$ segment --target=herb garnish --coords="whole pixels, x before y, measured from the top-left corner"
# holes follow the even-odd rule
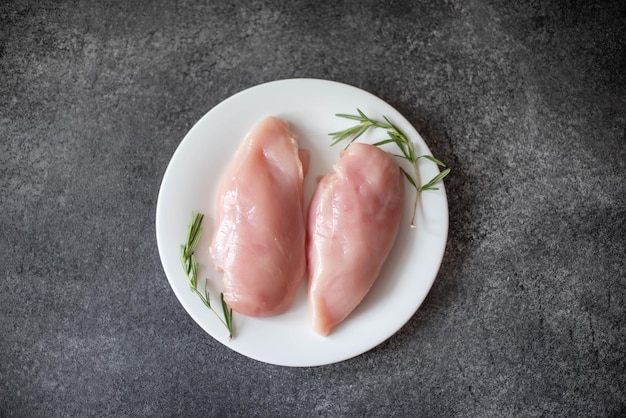
[[[358,115],[342,114],[336,114],[336,116],[343,118],[357,121],[359,124],[341,131],[330,133],[333,140],[331,147],[344,140],[349,139],[348,146],[363,134],[370,128],[378,128],[387,130],[388,138],[372,144],[379,147],[389,143],[394,143],[400,150],[402,154],[394,154],[394,156],[407,160],[411,165],[413,169],[413,175],[409,174],[404,168],[400,166],[401,171],[409,182],[416,190],[411,221],[411,228],[415,228],[415,221],[416,211],[420,193],[425,190],[439,190],[434,185],[449,174],[450,168],[445,169],[425,184],[421,184],[417,163],[420,158],[424,158],[429,160],[442,167],[447,167],[444,163],[429,155],[416,155],[415,150],[414,143],[408,140],[407,136],[401,131],[384,115],[384,122],[372,119],[366,116],[361,110],[357,108]]]
[[[204,294],[198,290],[198,279],[197,275],[198,265],[194,253],[200,238],[200,235],[202,230],[201,225],[204,215],[200,213],[196,213],[192,212],[191,220],[188,226],[185,244],[181,246],[180,256],[182,265],[189,281],[190,288],[216,316],[229,331],[229,340],[233,335],[232,311],[225,302],[223,293],[219,294],[224,317],[223,319],[211,305],[209,292],[206,279],[204,285]]]

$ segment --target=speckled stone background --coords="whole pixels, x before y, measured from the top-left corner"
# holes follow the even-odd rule
[[[461,1],[457,2],[293,1],[208,2],[186,1],[3,1],[0,8],[0,416],[17,416],[466,416],[625,416],[626,407],[626,5],[623,1]],[[449,243],[435,285],[419,311],[396,335],[369,352],[345,362],[316,368],[284,368],[249,360],[215,341],[191,320],[171,291],[161,266],[155,239],[155,205],[162,175],[173,152],[191,126],[212,107],[239,90],[267,81],[297,77],[324,78],[352,84],[378,95],[402,112],[424,136],[434,154],[451,165],[454,171],[446,181],[450,208]]]

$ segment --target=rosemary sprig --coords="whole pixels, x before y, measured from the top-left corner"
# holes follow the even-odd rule
[[[216,316],[229,332],[229,340],[233,335],[232,310],[225,304],[223,293],[220,294],[221,305],[224,318],[221,317],[215,309],[211,306],[209,293],[206,279],[204,285],[204,294],[198,290],[198,278],[197,274],[198,268],[198,264],[195,257],[195,250],[199,241],[202,229],[201,225],[204,215],[200,213],[196,213],[192,212],[191,220],[188,226],[185,244],[180,246],[180,257],[183,268],[188,278],[190,288],[201,300]]]
[[[417,163],[420,158],[424,158],[429,160],[442,167],[447,167],[444,163],[429,155],[416,155],[414,143],[410,141],[404,133],[398,128],[385,116],[383,116],[384,122],[370,118],[363,113],[360,109],[357,109],[358,115],[342,114],[336,114],[336,116],[347,119],[357,121],[357,125],[351,127],[341,131],[330,133],[333,141],[331,146],[335,145],[345,140],[348,140],[348,146],[371,128],[376,128],[385,129],[388,137],[371,145],[379,147],[386,144],[393,143],[399,148],[401,154],[394,154],[396,157],[407,160],[412,167],[413,171],[412,175],[407,172],[401,165],[400,168],[405,177],[416,190],[410,227],[415,228],[415,221],[416,211],[420,193],[425,190],[438,190],[435,184],[440,181],[449,174],[450,168],[445,169],[425,184],[421,184]]]

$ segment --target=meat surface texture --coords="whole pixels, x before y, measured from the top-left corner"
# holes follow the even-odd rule
[[[353,311],[371,289],[394,243],[402,216],[404,193],[402,173],[390,155],[375,146],[354,142],[342,154],[332,173],[326,175],[321,178],[310,203],[307,218],[308,298],[313,329],[319,334],[326,336]]]
[[[267,316],[279,314],[288,309],[292,303],[298,286],[306,272],[305,231],[303,204],[303,181],[308,164],[308,155],[299,150],[296,136],[291,132],[287,123],[275,117],[268,117],[259,123],[247,134],[225,172],[219,184],[217,194],[216,221],[209,251],[215,268],[223,272],[224,300],[234,311],[251,316]]]

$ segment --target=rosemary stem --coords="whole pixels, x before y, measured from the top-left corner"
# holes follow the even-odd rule
[[[416,212],[420,194],[421,184],[419,173],[417,165],[417,160],[412,162],[415,178],[414,178],[416,186],[416,193],[415,193],[413,206],[411,219],[410,228],[416,228],[415,222]]]
[[[228,325],[225,321],[212,306],[205,297],[198,289],[192,286],[190,286],[191,289],[202,301],[215,315],[224,326],[228,329],[229,329],[229,339],[232,338],[232,332],[230,332],[230,329]]]

